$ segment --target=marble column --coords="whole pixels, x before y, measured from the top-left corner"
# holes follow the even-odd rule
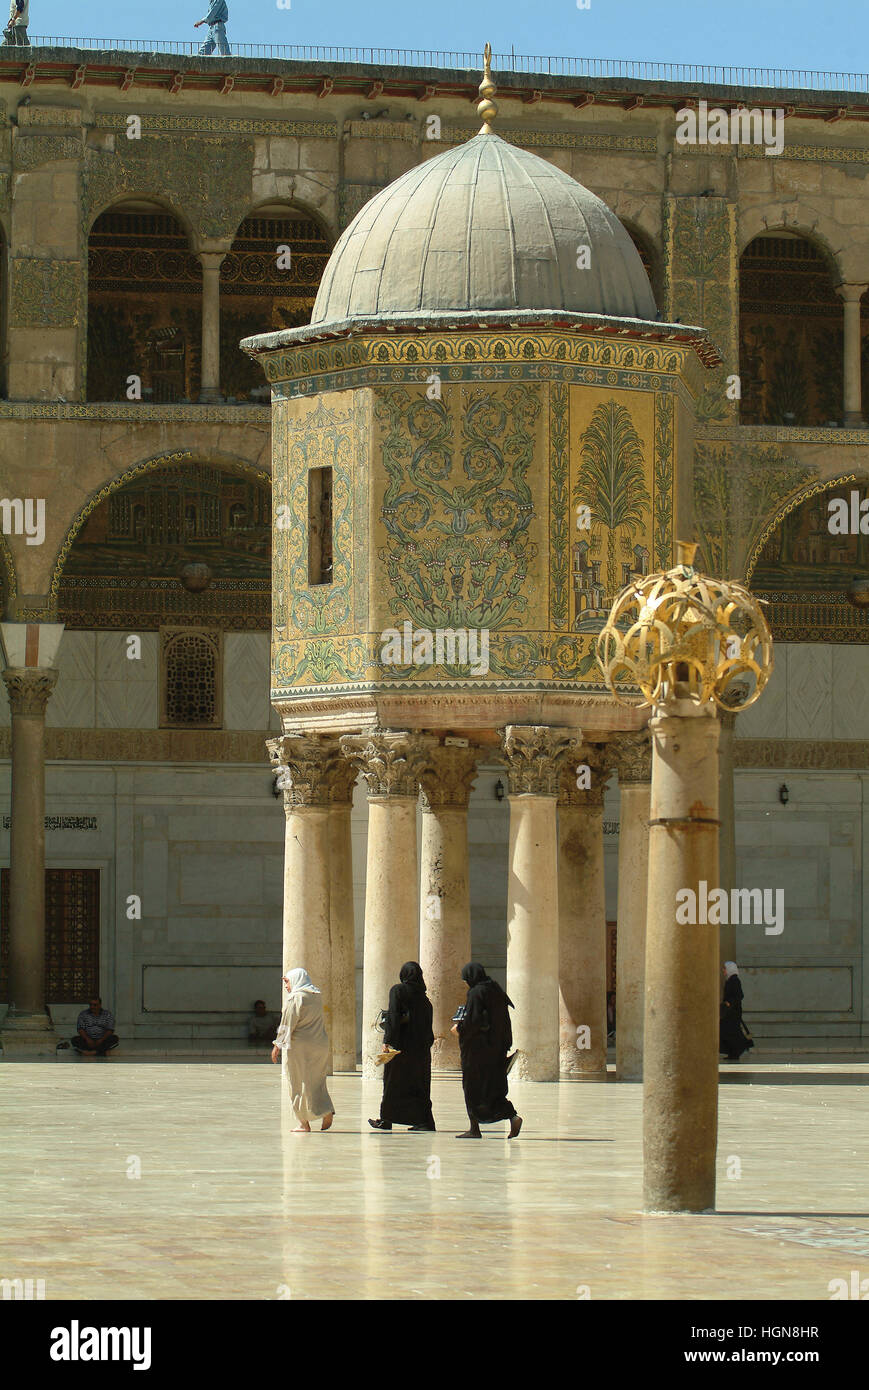
[[[466,987],[461,978],[461,969],[471,958],[471,933],[468,836],[468,803],[481,751],[477,748],[440,745],[430,750],[427,765],[421,773],[422,813],[420,884],[420,959],[433,1009],[434,1046],[432,1052],[432,1070],[441,1071],[460,1068],[458,1040],[451,1032],[453,1014],[465,998]]]
[[[570,758],[576,760],[581,743],[580,730],[558,727],[510,725],[503,732],[503,750],[507,761],[510,813],[508,890],[507,992],[516,1006],[511,1016],[517,1058],[513,1074],[517,1080],[556,1081],[559,1075],[559,992],[557,799],[562,767]]]
[[[203,251],[198,254],[202,267],[201,352],[201,373],[199,401],[203,403],[220,401],[220,268],[227,252]]]
[[[343,736],[340,741],[342,750],[360,770],[368,788],[368,824],[363,985],[362,1068],[364,1076],[380,1075],[373,1059],[382,1048],[383,1035],[375,1026],[379,1011],[387,1007],[390,987],[396,983],[403,962],[418,959],[418,866],[416,816],[419,774],[430,739],[409,732],[388,730],[361,736]]]
[[[562,772],[558,802],[559,861],[558,870],[560,1071],[587,1079],[605,1079],[607,1063],[606,986],[606,914],[603,835],[603,793],[610,769],[603,746],[586,745]],[[577,786],[577,781],[585,782],[590,775],[590,786]]]
[[[719,1002],[718,928],[701,921],[699,884],[718,884],[718,721],[715,705],[674,698],[650,722],[653,745],[650,827],[644,1035],[644,1203],[646,1211],[703,1211],[714,1208],[717,1119]],[[696,911],[685,910],[685,889],[695,895]],[[694,922],[678,920],[692,914]]]
[[[648,863],[651,784],[651,743],[648,731],[638,734],[621,736],[617,741],[616,752],[620,797],[620,831],[619,835],[616,986],[616,1073],[619,1080],[642,1081],[645,960],[648,889]]]
[[[50,648],[50,660],[54,660],[62,631],[61,625],[3,624],[3,640],[6,656],[11,662],[2,672],[11,708],[11,821],[9,899],[9,1009],[0,1032],[5,1055],[55,1056],[58,1039],[47,1008],[45,984],[45,708],[59,676],[54,667],[36,664]]]
[[[862,406],[862,371],[861,298],[869,286],[865,284],[840,284],[835,291],[844,301],[844,425],[859,428],[865,424]]]
[[[316,736],[289,734],[266,741],[274,767],[278,770],[277,786],[282,790],[286,820],[284,878],[282,971],[302,967],[322,994],[327,1030],[332,1041],[332,997],[330,931],[329,785],[327,768],[336,748],[333,740]],[[282,1007],[287,995],[282,991]]]
[[[735,713],[720,711],[719,760],[719,816],[721,824],[719,840],[719,886],[727,892],[730,901],[730,892],[736,885],[734,770]],[[719,962],[736,959],[736,930],[727,913],[728,922],[719,927]]]
[[[332,977],[332,1041],[334,1070],[355,1072],[357,1055],[356,1030],[356,972],[351,820],[353,791],[357,768],[338,751],[329,766],[328,776],[329,796],[330,929]]]

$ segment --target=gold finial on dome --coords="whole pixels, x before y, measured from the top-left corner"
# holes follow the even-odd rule
[[[477,111],[483,122],[479,134],[492,134],[491,124],[497,116],[498,108],[496,104],[492,99],[497,89],[492,81],[490,68],[492,51],[491,46],[488,42],[484,50],[484,70],[483,79],[478,89],[481,99],[477,106]]]

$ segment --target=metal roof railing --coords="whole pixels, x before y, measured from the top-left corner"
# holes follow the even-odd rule
[[[520,55],[512,52],[493,54],[492,65],[496,71],[531,75],[674,83],[692,87],[720,86],[869,93],[869,74],[776,68],[699,65],[648,61]],[[320,62],[480,72],[481,53],[315,45],[229,44],[231,57],[248,59],[279,59],[303,62]],[[201,42],[148,39],[118,39],[42,36],[30,39],[31,49],[46,48],[133,54],[197,56]],[[3,56],[16,57],[28,51],[11,47],[0,49]]]

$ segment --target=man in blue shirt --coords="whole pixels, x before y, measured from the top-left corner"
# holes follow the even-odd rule
[[[8,24],[4,32],[3,44],[15,46],[29,46],[27,27],[29,19],[29,0],[11,0],[10,16]]]
[[[114,1031],[114,1019],[110,1011],[103,1009],[101,999],[96,995],[90,1002],[89,1007],[81,1011],[77,1020],[77,1035],[71,1039],[72,1046],[82,1054],[102,1056],[119,1045],[119,1040]]]
[[[228,6],[225,0],[212,0],[208,14],[193,26],[198,27],[204,24],[209,25],[209,37],[199,50],[200,55],[207,56],[214,52],[216,46],[219,55],[229,56],[230,51],[226,38],[225,25],[228,18]]]

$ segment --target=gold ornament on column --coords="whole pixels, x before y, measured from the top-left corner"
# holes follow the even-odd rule
[[[484,122],[478,134],[492,134],[492,123],[496,118],[498,111],[497,104],[492,100],[497,89],[492,80],[490,67],[492,52],[491,45],[487,43],[484,50],[484,75],[478,89],[481,99],[477,106],[477,112]]]
[[[702,575],[692,566],[697,547],[694,543],[676,542],[678,565],[664,573],[657,573],[624,588],[615,598],[607,623],[597,637],[598,662],[609,690],[620,705],[660,706],[674,699],[687,699],[698,705],[713,700],[722,710],[745,709],[757,699],[767,683],[774,666],[772,637],[760,603],[742,584]],[[617,679],[640,688],[642,700],[629,700],[616,686]],[[746,691],[745,676],[754,683]]]

